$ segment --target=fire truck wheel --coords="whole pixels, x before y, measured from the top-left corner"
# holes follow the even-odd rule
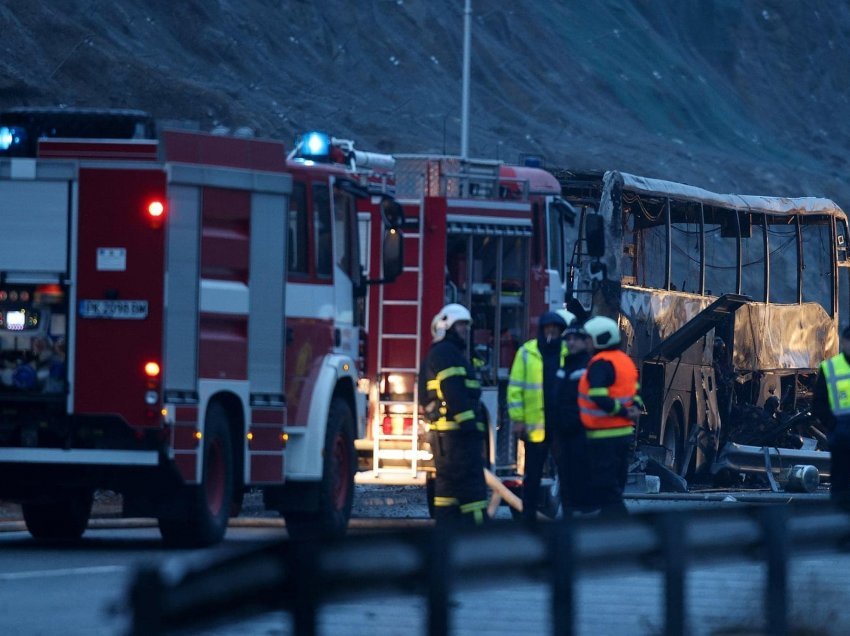
[[[356,469],[356,454],[354,444],[354,417],[347,403],[339,397],[333,397],[330,406],[325,441],[323,471],[319,494],[319,509],[314,512],[295,511],[285,513],[285,519],[288,532],[292,538],[304,538],[319,535],[329,537],[342,537],[346,532],[351,512],[354,492],[354,476]]]
[[[51,499],[46,501],[23,503],[22,508],[23,517],[27,528],[33,537],[40,540],[75,540],[80,538],[86,529],[91,511],[93,499],[93,491],[89,489],[78,489],[55,494]]]
[[[203,480],[201,484],[184,486],[177,494],[175,499],[159,517],[160,532],[166,544],[183,547],[203,547],[216,544],[223,539],[230,514],[234,481],[232,461],[231,439],[226,411],[221,404],[214,402],[208,407],[203,440]]]

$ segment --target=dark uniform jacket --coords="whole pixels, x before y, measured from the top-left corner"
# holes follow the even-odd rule
[[[420,401],[425,411],[426,418],[431,420],[432,429],[439,431],[484,432],[484,427],[479,410],[481,391],[480,384],[472,366],[465,355],[465,342],[450,329],[444,339],[432,345],[424,362],[419,382]]]
[[[580,420],[578,404],[578,389],[579,379],[586,369],[591,357],[590,353],[585,352],[569,355],[565,358],[563,367],[558,371],[558,381],[556,389],[556,409],[560,415],[556,420],[558,424],[558,430],[569,435],[578,434],[584,435],[584,428]]]

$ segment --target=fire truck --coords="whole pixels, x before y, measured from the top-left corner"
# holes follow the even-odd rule
[[[393,280],[401,268],[400,208],[389,195],[370,197],[345,166],[287,154],[281,142],[170,129],[155,135],[150,117],[138,111],[21,110],[0,115],[0,498],[20,502],[28,530],[38,539],[75,539],[85,532],[96,488],[122,493],[125,516],[156,516],[163,539],[169,544],[202,546],[220,541],[247,488],[262,490],[267,507],[281,511],[291,535],[344,533],[350,512],[356,459],[354,441],[365,427],[365,397],[357,388],[362,373],[366,284]],[[357,209],[383,219],[382,281],[367,280],[360,266]]]
[[[430,320],[446,302],[462,302],[472,313],[470,356],[479,372],[483,388],[483,401],[490,430],[485,457],[492,471],[506,483],[522,471],[522,456],[508,424],[505,396],[512,360],[520,345],[537,333],[537,319],[542,312],[563,307],[566,275],[563,238],[576,218],[572,206],[560,197],[561,187],[553,175],[537,167],[508,166],[497,161],[469,160],[448,156],[395,155],[391,173],[395,195],[404,212],[404,270],[394,283],[371,290],[367,318],[369,336],[367,362],[369,423],[366,436],[356,441],[362,470],[357,479],[364,483],[428,483],[433,473],[433,460],[427,438],[427,425],[419,416],[418,373],[431,341]],[[361,214],[368,245],[378,246],[381,223],[376,211]],[[372,277],[381,276],[375,247],[367,264]]]

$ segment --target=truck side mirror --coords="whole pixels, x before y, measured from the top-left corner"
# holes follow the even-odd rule
[[[393,198],[388,196],[383,196],[380,205],[380,209],[383,221],[386,228],[398,230],[403,226],[405,220],[402,206]]]
[[[403,234],[394,228],[390,228],[384,234],[382,250],[382,255],[383,275],[381,281],[388,283],[393,281],[402,273],[404,260],[403,247]]]
[[[604,220],[602,216],[598,214],[588,214],[585,219],[585,236],[588,256],[593,257],[601,257],[605,255],[605,245]]]

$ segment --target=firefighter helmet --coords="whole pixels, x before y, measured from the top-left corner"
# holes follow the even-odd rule
[[[566,309],[557,309],[556,312],[565,322],[566,327],[572,327],[576,321],[576,315]]]
[[[471,315],[468,309],[462,305],[455,303],[450,303],[443,307],[432,320],[431,327],[431,333],[435,342],[443,339],[448,331],[456,322],[471,322]]]
[[[595,348],[600,349],[608,348],[619,344],[621,339],[620,332],[617,322],[610,318],[603,316],[596,316],[587,321],[584,325],[584,329],[587,334],[591,336]]]

